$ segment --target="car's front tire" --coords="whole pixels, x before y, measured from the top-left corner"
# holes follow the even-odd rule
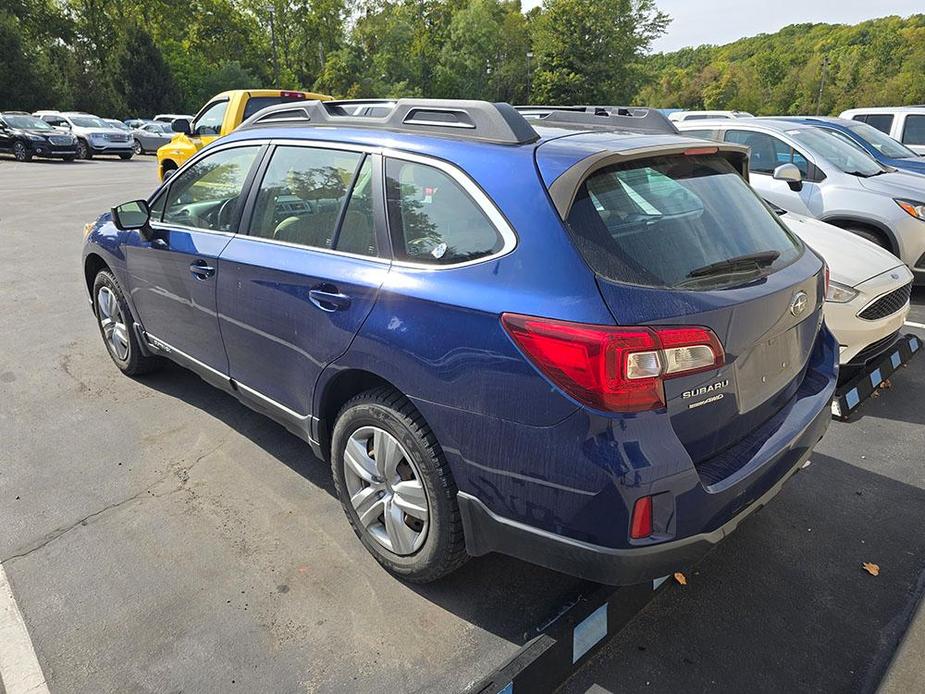
[[[63,161],[70,162],[74,161],[75,157],[75,155],[70,154],[62,156],[63,160]]]
[[[120,159],[125,160],[129,160],[133,158],[134,152],[130,152],[126,153],[120,153],[119,155]]]
[[[88,160],[92,159],[93,155],[92,151],[89,145],[86,141],[82,139],[78,139],[77,146],[77,158],[81,159]]]
[[[14,144],[13,151],[14,155],[17,161],[23,162],[27,162],[31,161],[33,154],[22,142],[17,142]]]
[[[332,436],[332,469],[337,493],[350,523],[361,542],[383,567],[400,578],[420,584],[436,580],[459,568],[467,559],[460,513],[456,499],[457,489],[441,449],[432,431],[408,399],[387,386],[360,394],[346,403],[337,417]]]
[[[883,234],[871,230],[865,227],[853,226],[846,226],[844,229],[888,251],[893,252],[893,250],[889,243]]]
[[[136,139],[133,143],[133,151],[135,155],[142,155],[144,152],[142,145],[140,141]]]
[[[161,360],[156,357],[143,355],[134,328],[134,321],[121,289],[115,277],[107,270],[101,270],[96,276],[93,286],[93,306],[101,336],[112,359],[121,371],[127,375],[134,376],[147,373],[161,366]]]

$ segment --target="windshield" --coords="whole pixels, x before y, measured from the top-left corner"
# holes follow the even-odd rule
[[[791,263],[800,254],[802,245],[769,210],[727,160],[717,155],[705,156],[665,156],[615,165],[591,175],[580,189],[567,221],[572,237],[591,269],[609,279],[645,286],[717,289],[756,279]],[[722,265],[709,273],[702,272],[707,266]]]
[[[910,158],[917,157],[917,154],[913,151],[881,131],[865,123],[857,123],[847,127],[855,133],[885,156],[891,158]]]
[[[106,123],[101,119],[90,116],[74,116],[70,118],[72,124],[78,127],[89,128],[111,128],[112,126]]]
[[[52,126],[41,119],[26,115],[4,115],[3,120],[11,127],[21,129],[53,130]]]
[[[172,125],[167,123],[161,122],[157,122],[152,124],[150,129],[164,133],[173,134]]]
[[[884,168],[864,151],[859,148],[848,143],[843,140],[817,128],[803,128],[803,129],[787,131],[789,135],[798,142],[806,145],[817,154],[845,173],[866,177],[877,175],[884,172]]]

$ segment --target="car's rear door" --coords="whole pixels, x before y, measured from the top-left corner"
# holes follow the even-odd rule
[[[203,365],[222,374],[227,374],[228,364],[220,336],[216,310],[217,257],[237,232],[243,206],[242,195],[260,157],[262,144],[244,144],[219,149],[202,158],[173,177],[165,191],[153,203],[150,239],[134,234],[125,247],[131,296],[146,333],[163,349],[169,349],[181,360],[193,360],[191,367]]]
[[[277,144],[266,162],[248,202],[249,234],[233,237],[219,258],[218,311],[231,374],[242,397],[249,397],[287,419],[305,422],[310,414],[313,388],[323,367],[345,352],[372,307],[390,265],[382,212],[381,157],[358,149],[338,149],[316,144]]]

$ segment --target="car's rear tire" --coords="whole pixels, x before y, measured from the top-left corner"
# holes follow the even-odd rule
[[[68,154],[70,155],[65,155],[62,157],[63,161],[70,162],[74,161],[75,157],[75,155]]]
[[[13,153],[17,161],[23,162],[27,162],[31,161],[33,154],[22,142],[15,142],[13,149]]]
[[[136,139],[133,143],[133,151],[135,155],[141,155],[145,152],[140,141]]]
[[[440,578],[459,568],[467,559],[460,513],[456,499],[457,489],[441,449],[433,433],[409,400],[390,387],[381,387],[358,395],[344,405],[337,417],[332,435],[332,469],[337,493],[349,521],[360,541],[384,568],[398,577],[415,583],[426,583]]]
[[[158,357],[143,355],[134,328],[134,320],[123,293],[114,275],[107,270],[101,270],[96,276],[93,285],[93,305],[101,335],[112,360],[123,373],[130,376],[140,375],[155,370],[163,364]]]
[[[86,141],[82,139],[78,139],[77,146],[77,158],[87,160],[93,159],[93,154],[91,149],[89,145]]]
[[[134,152],[130,152],[126,153],[120,153],[119,155],[120,159],[125,160],[129,160],[133,158]]]

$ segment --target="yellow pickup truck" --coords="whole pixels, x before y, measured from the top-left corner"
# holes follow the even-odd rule
[[[160,147],[157,152],[158,176],[162,180],[168,172],[178,168],[197,152],[214,140],[228,134],[249,117],[258,111],[269,106],[289,101],[312,100],[331,100],[330,96],[310,92],[267,89],[233,90],[220,93],[208,101],[191,122],[185,119],[178,119],[173,122],[173,128],[177,133],[170,142]]]

